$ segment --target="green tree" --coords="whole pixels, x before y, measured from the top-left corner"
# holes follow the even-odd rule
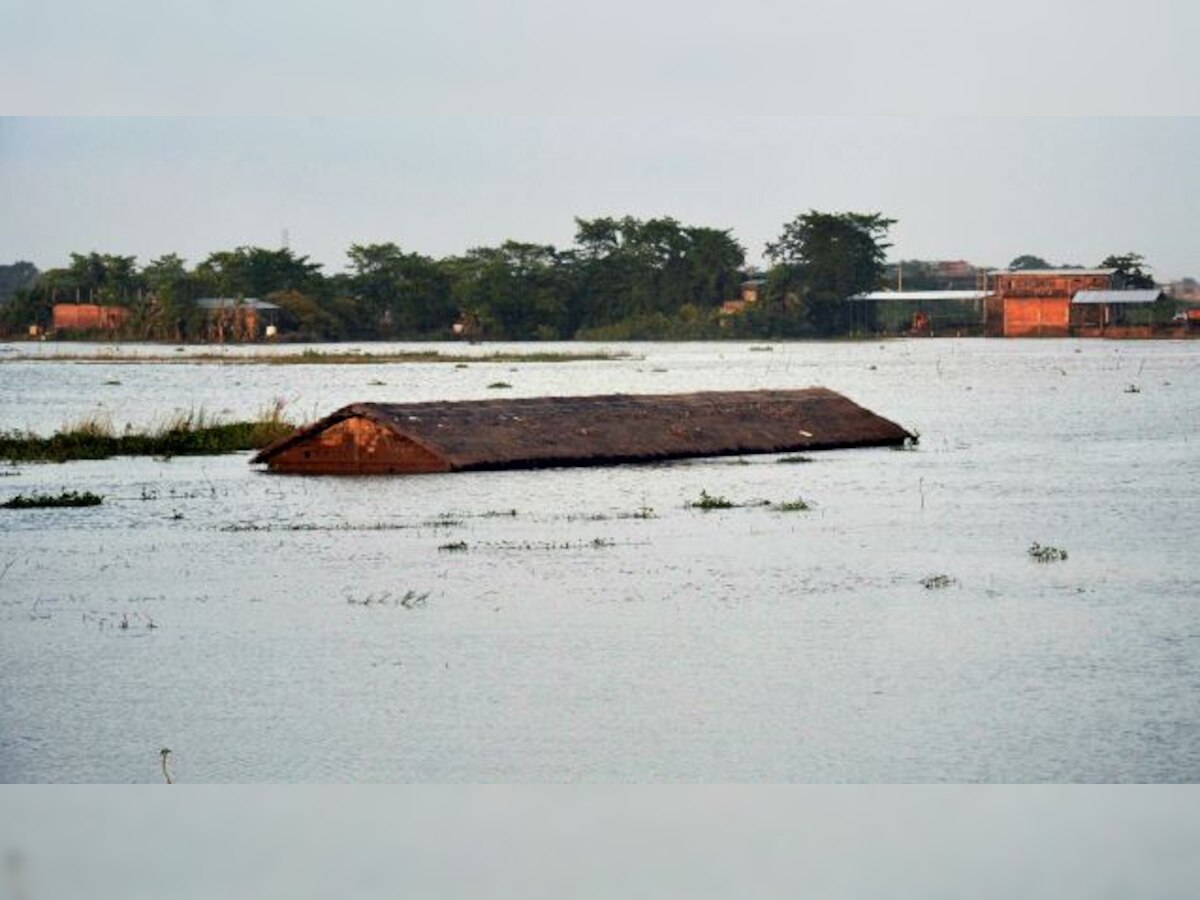
[[[9,265],[0,265],[0,306],[12,298],[18,290],[31,287],[38,279],[40,273],[33,263],[26,261],[19,261]]]
[[[1148,273],[1144,258],[1141,254],[1130,252],[1124,254],[1107,256],[1100,264],[1100,268],[1110,268],[1116,270],[1113,277],[1114,283],[1119,289],[1148,289],[1156,287],[1152,277]]]
[[[192,334],[198,334],[202,323],[202,315],[196,308],[193,302],[199,294],[200,286],[195,277],[187,270],[185,259],[175,254],[167,254],[153,260],[142,269],[141,278],[146,288],[148,299],[143,314],[146,319],[145,328],[148,335],[159,339],[180,341]]]
[[[462,257],[444,261],[445,270],[452,280],[452,296],[458,311],[477,320],[485,336],[506,339],[542,339],[562,337],[566,315],[566,298],[568,293],[565,268],[554,246],[508,241],[497,248],[474,248]]]
[[[51,288],[60,299],[75,299],[75,295],[83,302],[126,305],[133,299],[142,284],[137,270],[136,257],[91,252],[87,254],[71,253],[69,266],[64,270],[53,270],[53,277],[49,280]]]
[[[1049,269],[1054,268],[1046,260],[1038,256],[1030,254],[1024,254],[1016,257],[1009,263],[1008,269],[1014,271]]]
[[[325,284],[320,264],[309,262],[307,256],[297,256],[288,248],[273,250],[257,247],[242,246],[232,251],[221,251],[213,253],[197,266],[195,274],[205,292],[224,297],[264,297],[276,291],[296,291],[317,296],[325,294]]]
[[[573,291],[568,310],[569,333],[581,327],[593,330],[626,319],[648,322],[653,314],[678,318],[684,307],[713,308],[736,295],[740,272],[745,260],[745,251],[727,230],[684,226],[671,217],[642,220],[628,218],[577,219],[576,248],[568,255]]]
[[[350,263],[349,289],[360,305],[364,328],[372,335],[387,337],[418,337],[449,334],[457,312],[451,292],[451,279],[445,270],[433,259],[414,253],[405,253],[394,243],[353,245],[348,252]]]
[[[842,330],[844,301],[853,294],[878,288],[883,271],[888,245],[884,240],[890,227],[896,222],[877,213],[826,213],[810,210],[786,224],[780,238],[766,245],[766,255],[773,265],[768,278],[768,300],[790,317],[801,314],[814,335],[832,336]]]

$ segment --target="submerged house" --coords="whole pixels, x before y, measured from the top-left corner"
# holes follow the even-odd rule
[[[908,431],[826,388],[800,390],[712,392],[667,395],[609,395],[398,404],[363,403],[349,405],[261,450],[252,460],[278,472],[313,474],[385,474],[605,465],[697,457],[899,445],[913,437]]]

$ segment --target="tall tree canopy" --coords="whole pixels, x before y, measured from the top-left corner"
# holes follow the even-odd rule
[[[1015,271],[1047,269],[1054,267],[1044,259],[1039,256],[1028,254],[1023,254],[1014,258],[1008,265],[1009,270]]]
[[[198,265],[195,273],[205,289],[218,296],[231,297],[264,297],[273,292],[284,291],[298,291],[306,293],[317,293],[322,289],[321,264],[308,262],[308,256],[297,256],[288,248],[273,250],[257,247],[243,246],[231,251],[216,251]]]
[[[772,264],[767,292],[778,302],[796,304],[814,334],[828,335],[839,331],[844,300],[852,295],[878,287],[884,268],[888,244],[885,239],[893,221],[877,213],[826,213],[810,210],[786,224],[778,240],[767,244],[765,253]]]
[[[20,261],[7,265],[0,265],[0,305],[12,297],[18,290],[30,287],[36,282],[40,273],[33,263],[26,261]]]
[[[684,306],[713,308],[736,295],[745,260],[745,251],[728,230],[684,226],[671,217],[642,220],[631,217],[620,218],[576,219],[575,250],[569,256],[576,278],[574,295],[568,314],[568,324],[574,328],[648,315],[672,313]]]
[[[447,335],[456,317],[456,309],[451,294],[451,280],[447,271],[434,260],[416,253],[406,253],[393,243],[355,245],[349,249],[350,269],[347,285],[360,306],[358,327],[368,333],[386,337],[421,335]]]
[[[1133,289],[1140,288],[1147,289],[1155,287],[1154,279],[1148,273],[1144,258],[1141,254],[1130,252],[1128,253],[1108,256],[1100,264],[1100,268],[1111,268],[1116,270],[1114,274],[1114,282],[1118,287]]]

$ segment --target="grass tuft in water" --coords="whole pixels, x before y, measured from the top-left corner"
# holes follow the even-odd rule
[[[771,508],[775,511],[780,512],[792,512],[809,511],[811,508],[809,504],[800,497],[793,501],[785,501],[780,503],[772,504]]]
[[[956,579],[946,574],[934,574],[921,579],[920,584],[927,590],[943,589],[958,584]]]
[[[1033,542],[1027,551],[1030,558],[1039,563],[1045,563],[1063,561],[1068,560],[1068,552],[1064,549],[1058,548],[1051,546],[1044,546],[1037,542]]]
[[[410,589],[397,596],[390,591],[384,591],[379,594],[370,593],[361,598],[350,595],[345,598],[349,605],[364,607],[383,606],[401,607],[407,609],[416,609],[426,607],[430,592],[419,593]]]
[[[78,507],[87,507],[99,505],[103,502],[103,496],[88,492],[64,491],[57,495],[41,494],[33,494],[27,497],[20,494],[1,504],[0,508],[15,509]]]
[[[778,463],[785,464],[804,464],[814,462],[813,458],[811,457],[800,455],[783,456],[775,461]]]
[[[702,489],[700,497],[687,505],[691,508],[707,511],[712,510],[735,508],[736,504],[722,496],[709,495],[705,489]]]
[[[442,552],[465,552],[470,548],[466,541],[461,540],[459,541],[443,544],[438,547],[438,550]]]

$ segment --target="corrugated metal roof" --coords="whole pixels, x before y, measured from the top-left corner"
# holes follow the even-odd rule
[[[906,430],[828,389],[800,389],[653,395],[613,395],[395,404],[359,403],[341,409],[262,450],[252,461],[268,463],[273,470],[321,473],[380,473],[431,470],[406,468],[403,459],[387,460],[374,444],[365,449],[348,442],[317,466],[287,451],[321,444],[322,434],[351,419],[366,419],[433,456],[441,471],[599,465],[697,457],[902,444],[910,436]]]
[[[993,270],[988,274],[995,275],[1016,275],[1049,276],[1061,275],[1070,276],[1107,275],[1114,275],[1117,270],[1113,268],[1097,268],[1093,269],[1081,268],[1065,269],[1029,269],[1007,270]]]
[[[877,291],[854,295],[847,299],[854,301],[917,301],[924,302],[941,300],[946,301],[980,300],[992,295],[993,292],[966,290],[934,290],[932,291]]]
[[[1072,304],[1090,305],[1095,304],[1150,304],[1156,302],[1164,293],[1159,289],[1135,289],[1133,290],[1082,291],[1075,293],[1072,299]]]
[[[195,301],[197,307],[208,310],[227,309],[237,307],[256,310],[276,310],[282,308],[275,304],[255,298],[235,298],[225,297],[223,298],[200,298]]]

